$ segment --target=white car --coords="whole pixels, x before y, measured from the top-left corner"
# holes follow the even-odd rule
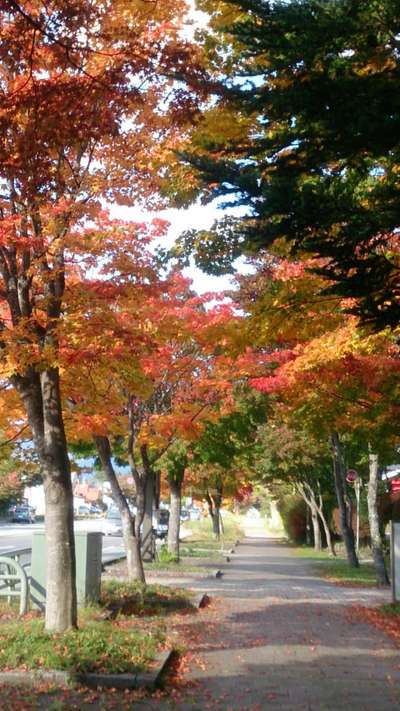
[[[121,516],[117,508],[112,507],[107,511],[106,517],[103,521],[102,525],[102,529],[103,535],[108,536],[122,536],[122,523]]]
[[[103,535],[114,536],[122,536],[122,521],[120,513],[117,507],[113,504],[108,510],[105,518],[102,524],[102,529]],[[130,510],[132,515],[135,516],[136,514],[136,507],[130,505]]]
[[[193,508],[188,509],[189,513],[189,520],[194,521],[202,520],[201,519],[201,510],[195,507],[191,507]]]

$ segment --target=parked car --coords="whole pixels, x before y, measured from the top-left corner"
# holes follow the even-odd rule
[[[13,507],[10,513],[10,519],[12,522],[25,523],[35,523],[36,518],[35,515],[35,509],[29,506],[20,506],[16,505],[18,506]]]
[[[108,536],[122,536],[122,522],[120,513],[117,507],[112,506],[109,509],[103,522],[102,529],[103,535]],[[159,538],[165,538],[168,532],[169,511],[163,509],[158,511],[158,513],[153,516],[153,520],[152,522],[155,535]],[[135,515],[137,509],[133,508],[131,513]]]
[[[83,505],[79,505],[76,510],[76,514],[79,516],[86,516],[90,514],[91,512],[90,507],[89,505],[81,504]]]
[[[188,510],[186,509],[181,509],[180,520],[183,522],[187,521],[190,519],[190,515]]]
[[[201,519],[201,510],[195,507],[191,507],[193,508],[189,509],[189,519],[193,521],[196,521]]]
[[[102,527],[102,531],[103,535],[108,536],[122,536],[122,521],[121,516],[119,510],[115,507],[110,507],[107,512],[105,519],[103,521]]]
[[[156,537],[162,539],[166,537],[168,533],[169,522],[170,512],[166,509],[160,509],[156,514],[153,519],[153,526],[155,533]]]
[[[91,504],[89,507],[89,510],[90,514],[95,515],[99,515],[103,514],[103,509],[99,506],[95,504]]]

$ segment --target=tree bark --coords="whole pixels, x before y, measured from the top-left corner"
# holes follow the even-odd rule
[[[387,585],[389,581],[384,558],[382,542],[379,523],[378,504],[378,484],[379,480],[378,463],[378,455],[372,452],[371,446],[369,444],[369,470],[368,493],[368,511],[371,542],[371,546],[375,569],[378,584],[383,585]]]
[[[141,531],[142,545],[142,557],[148,562],[153,560],[152,547],[153,525],[153,515],[155,503],[155,492],[156,478],[155,473],[151,470],[149,470],[144,483],[144,501],[143,522]]]
[[[214,507],[214,511],[211,515],[212,520],[212,524],[213,534],[216,540],[220,539],[221,532],[220,523],[220,510],[218,507]]]
[[[325,514],[323,508],[322,497],[319,492],[318,512],[322,522],[324,529],[326,540],[328,551],[334,558],[336,555],[330,529],[326,519]]]
[[[333,452],[333,464],[335,487],[339,511],[339,517],[340,531],[345,545],[348,562],[351,567],[359,567],[359,563],[355,548],[355,544],[354,533],[351,524],[348,520],[348,506],[346,503],[345,478],[344,466],[342,456],[340,444],[340,439],[338,433],[334,432],[331,437]]]
[[[206,499],[208,506],[209,514],[212,522],[212,526],[213,534],[216,540],[219,540],[221,535],[221,517],[222,491],[222,487],[218,489],[211,495],[209,491],[206,492]]]
[[[321,531],[319,521],[318,512],[316,508],[312,506],[311,511],[311,516],[313,529],[314,545],[314,550],[318,551],[322,551],[322,544]]]
[[[318,494],[318,498],[314,493],[310,486],[310,489],[312,492],[314,503],[318,512],[320,518],[322,522],[325,534],[327,546],[330,554],[335,557],[336,555],[329,526],[326,519],[324,511],[322,498],[320,486],[320,482],[317,480]]]
[[[312,542],[311,537],[311,527],[310,518],[311,520],[310,508],[307,504],[306,507],[306,545],[310,545],[310,547]]]
[[[182,485],[182,480],[170,477],[169,479],[170,495],[170,512],[168,533],[167,544],[169,553],[178,561],[179,559],[179,546],[180,524],[181,505]]]
[[[103,470],[111,486],[112,496],[121,516],[124,545],[127,556],[127,562],[128,576],[129,580],[135,580],[145,583],[145,576],[141,551],[140,522],[140,516],[134,517],[131,512],[127,501],[120,487],[112,462],[111,448],[108,437],[103,436],[96,436],[95,442]]]
[[[132,473],[134,477],[137,496],[137,509],[138,525],[141,531],[142,547],[142,556],[147,555],[146,561],[150,561],[154,559],[153,550],[153,512],[155,492],[155,485],[156,477],[149,456],[147,443],[140,446],[140,453],[142,464],[140,476],[137,468],[133,469],[131,464]]]
[[[43,476],[45,497],[45,524],[47,553],[46,558],[46,600],[45,623],[47,631],[62,632],[77,625],[76,569],[73,518],[73,497],[70,467],[62,413],[60,387],[58,369],[45,369],[40,375],[30,368],[24,376],[15,376],[12,380],[24,403]]]
[[[319,512],[314,492],[311,486],[307,483],[297,483],[296,488],[305,502],[309,511],[310,511],[313,531],[314,549],[318,551],[322,550],[322,542],[320,525],[319,520]]]

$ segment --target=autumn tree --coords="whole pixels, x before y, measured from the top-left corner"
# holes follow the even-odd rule
[[[227,360],[224,356],[224,342],[237,319],[229,305],[217,302],[211,305],[209,296],[199,297],[191,291],[189,282],[174,270],[165,272],[148,246],[152,238],[163,236],[167,227],[166,223],[156,219],[150,226],[110,221],[104,215],[97,225],[86,229],[84,246],[76,259],[75,273],[71,275],[60,339],[60,359],[65,371],[64,382],[65,402],[68,409],[67,430],[71,439],[94,440],[102,467],[112,488],[112,494],[121,514],[129,577],[145,581],[140,547],[151,525],[152,492],[161,457],[180,441],[191,441],[198,437],[205,417],[213,418],[215,403],[231,391],[231,382],[226,378]],[[136,515],[132,515],[118,479],[114,464],[118,456],[128,466],[135,485]],[[90,263],[102,255],[102,263],[95,277],[89,273]],[[146,526],[145,512],[149,513],[150,525]]]
[[[276,395],[303,429],[319,440],[324,437],[331,442],[334,478],[340,516],[340,525],[350,564],[358,565],[352,528],[352,500],[346,481],[346,470],[355,463],[345,457],[343,445],[350,437],[363,444],[365,454],[370,439],[383,457],[385,448],[394,446],[396,439],[396,424],[398,420],[398,347],[395,336],[387,332],[368,334],[359,329],[357,319],[346,314],[346,305],[338,298],[323,299],[317,296],[319,277],[313,276],[307,268],[307,261],[294,263],[276,259],[253,276],[243,280],[240,298],[250,315],[249,330],[257,324],[258,339],[268,344],[275,366],[268,376],[251,382],[262,391]],[[370,526],[377,565],[378,576],[382,581],[382,547],[378,555],[377,514],[376,502],[377,480],[376,473],[369,481],[371,497]],[[253,299],[258,292],[261,297]]]
[[[46,629],[60,631],[76,626],[75,563],[70,469],[62,410],[59,359],[59,327],[62,323],[71,232],[92,217],[101,199],[129,202],[141,199],[152,205],[160,182],[163,162],[196,106],[194,93],[185,90],[182,78],[189,68],[194,79],[197,74],[195,51],[180,36],[185,3],[109,2],[101,0],[58,0],[52,3],[5,0],[0,3],[0,183],[0,244],[2,378],[17,390],[23,402],[43,474],[46,502],[47,559]],[[174,83],[174,74],[179,68],[181,82]]]
[[[165,455],[160,462],[162,470],[166,477],[170,494],[170,501],[168,535],[167,540],[168,552],[174,560],[179,561],[180,523],[182,496],[182,489],[184,481],[185,473],[189,463],[189,448],[187,443],[178,440],[172,443]]]
[[[320,522],[322,523],[327,546],[331,555],[335,555],[334,547],[325,505],[327,496],[331,500],[333,493],[333,485],[331,469],[331,455],[327,441],[319,441],[308,432],[303,430],[295,424],[286,423],[282,417],[283,412],[278,409],[269,423],[260,429],[258,435],[260,443],[256,466],[259,475],[264,483],[275,485],[280,483],[290,484],[292,488],[304,501],[309,509],[313,530],[314,548],[319,551],[322,547],[322,542]]]
[[[190,465],[198,492],[206,501],[212,524],[214,536],[218,539],[221,533],[221,508],[225,496],[233,496],[240,486],[250,478],[253,471],[257,430],[259,424],[265,422],[267,415],[267,405],[265,397],[248,391],[247,386],[242,384],[241,386],[236,385],[233,407],[230,412],[222,416],[218,420],[207,423],[202,434],[193,447],[193,458]],[[231,376],[234,381],[238,374],[233,363]]]

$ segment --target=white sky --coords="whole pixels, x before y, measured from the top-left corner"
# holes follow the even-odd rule
[[[155,217],[167,220],[170,224],[167,240],[161,242],[162,246],[170,247],[182,232],[190,228],[203,229],[209,229],[217,218],[221,218],[225,213],[214,204],[204,206],[196,204],[186,209],[168,209],[157,212],[144,213],[139,207],[123,207],[115,205],[110,207],[110,213],[113,218],[125,220],[140,221],[150,221]],[[200,294],[207,292],[218,292],[232,288],[232,277],[228,275],[218,277],[207,275],[196,267],[192,266],[184,270],[185,275],[192,279],[194,289]],[[244,260],[238,260],[236,267],[240,273],[248,273],[250,268],[245,265]]]
[[[186,209],[168,209],[155,213],[145,213],[140,208],[130,207],[111,206],[110,211],[112,217],[119,219],[137,221],[150,221],[157,216],[170,222],[170,227],[167,240],[161,244],[167,247],[171,246],[178,236],[185,230],[194,228],[199,229],[209,229],[215,220],[223,216],[223,212],[214,204],[203,206],[198,203]],[[194,289],[200,294],[211,291],[219,292],[233,287],[232,277],[227,275],[218,277],[208,275],[192,266],[184,270],[184,274],[192,279]],[[195,9],[195,0],[186,0],[191,9],[189,15],[193,21],[193,25],[187,29],[187,36],[191,36],[196,28],[207,25],[207,15]],[[245,259],[239,259],[235,266],[240,273],[247,273],[251,270],[245,263]],[[229,214],[238,214],[238,210],[232,210]]]

